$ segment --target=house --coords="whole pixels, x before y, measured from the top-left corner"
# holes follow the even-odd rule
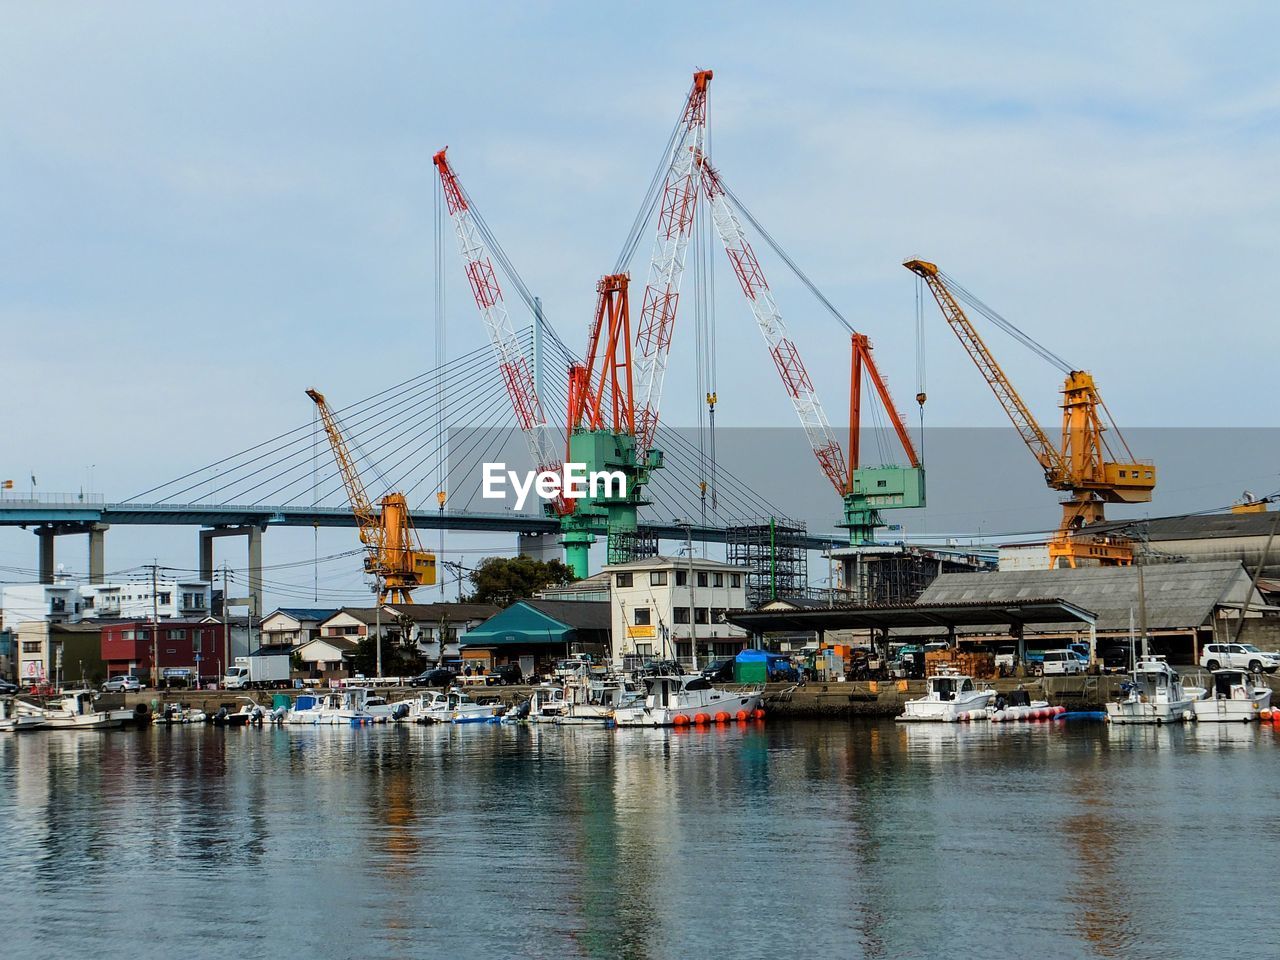
[[[385,604],[383,618],[384,638],[398,639],[405,630],[416,641],[419,652],[431,663],[459,656],[461,642],[470,632],[501,612],[501,608],[493,604],[456,603],[441,602],[424,604]],[[444,642],[443,650],[440,641],[443,636]]]
[[[81,598],[78,585],[70,583],[49,584],[11,584],[0,587],[0,628],[16,631],[21,624],[32,622],[71,622],[81,618]]]
[[[147,620],[110,622],[101,626],[101,657],[105,664],[106,676],[133,675],[150,684],[154,665],[162,681],[188,683],[198,678],[202,681],[215,681],[224,673],[222,624],[198,620],[161,620],[153,623]]]
[[[579,654],[590,654],[601,659],[609,656],[610,606],[607,602],[527,599],[516,602],[466,634],[460,643],[463,662],[488,668],[507,663],[518,663],[524,676],[542,675],[558,659]]]
[[[84,619],[172,619],[204,616],[209,612],[211,601],[210,583],[204,581],[178,578],[161,578],[154,580],[148,578],[118,582],[80,585],[64,582],[48,584],[12,584],[0,588],[0,626],[14,628],[24,621],[41,620],[53,623],[69,623]]]
[[[339,611],[334,608],[279,608],[262,619],[260,629],[261,645],[269,647],[297,647],[309,640],[320,636],[320,625]]]
[[[303,671],[309,678],[331,680],[346,678],[349,674],[346,656],[354,651],[358,645],[358,641],[352,637],[337,635],[335,636],[322,636],[306,641],[294,649],[294,655],[301,661]]]
[[[611,574],[603,571],[591,576],[563,585],[549,586],[536,592],[535,597],[539,599],[577,601],[610,601]]]
[[[746,607],[746,577],[748,568],[700,558],[655,556],[603,568],[612,578],[611,627],[614,663],[624,668],[654,657],[703,664],[714,658],[733,657],[746,645],[748,633],[724,620],[725,611]]]

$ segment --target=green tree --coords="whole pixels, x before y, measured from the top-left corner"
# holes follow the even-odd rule
[[[570,569],[559,560],[541,561],[526,556],[485,558],[469,575],[473,590],[468,599],[476,603],[491,603],[505,608],[518,600],[530,597],[538,590],[550,586],[560,586],[570,583],[575,579]]]

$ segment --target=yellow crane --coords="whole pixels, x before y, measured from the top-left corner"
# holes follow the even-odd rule
[[[912,259],[903,265],[924,280],[946,319],[1043,470],[1048,486],[1070,494],[1062,503],[1062,521],[1049,546],[1050,565],[1075,567],[1082,562],[1104,565],[1127,565],[1133,562],[1133,543],[1123,536],[1090,534],[1088,527],[1104,520],[1104,504],[1150,502],[1156,481],[1155,465],[1135,459],[1110,417],[1090,373],[1074,369],[1022,333],[940,271],[934,263]],[[1055,447],[1013,386],[958,302],[959,296],[1066,372],[1062,405],[1063,413],[1061,445]],[[1127,458],[1117,461],[1107,443],[1101,413],[1105,415]]]
[[[378,510],[372,506],[338,424],[323,395],[313,388],[305,393],[316,405],[341,475],[353,513],[358,523],[360,539],[367,549],[364,564],[365,571],[377,579],[379,603],[391,602],[412,603],[412,589],[434,584],[436,580],[436,557],[423,549],[417,539],[404,493],[389,492],[382,498]]]

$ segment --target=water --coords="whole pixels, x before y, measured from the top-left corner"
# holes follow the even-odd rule
[[[1109,728],[1100,724],[911,726],[882,722],[774,722],[681,732],[473,726],[233,730],[180,728],[103,733],[41,732],[0,738],[0,914],[5,921],[3,956],[167,958],[598,957],[1276,957],[1279,732],[1269,727]]]

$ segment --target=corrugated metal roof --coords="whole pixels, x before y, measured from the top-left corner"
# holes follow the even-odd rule
[[[1157,541],[1236,537],[1265,537],[1270,533],[1277,516],[1275,511],[1253,513],[1226,513],[1161,517],[1140,520],[1104,522],[1090,527],[1091,531],[1104,532],[1113,531],[1133,536],[1141,533],[1146,540]]]
[[[1071,569],[942,574],[922,594],[918,603],[1009,602],[1047,596],[1058,597],[1096,613],[1098,630],[1128,629],[1131,609],[1135,619],[1139,618],[1137,567],[1084,567]],[[1249,594],[1250,580],[1239,561],[1215,561],[1195,563],[1147,565],[1143,568],[1149,629],[1184,629],[1208,624],[1218,603],[1241,602]]]

